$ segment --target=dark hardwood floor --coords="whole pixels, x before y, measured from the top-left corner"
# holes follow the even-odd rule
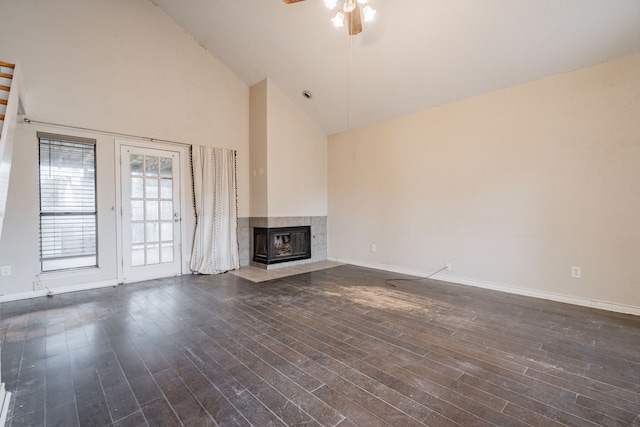
[[[187,276],[1,304],[2,378],[13,395],[8,426],[318,426],[555,426],[640,426],[640,318],[435,281],[397,282],[397,288],[383,284],[389,273],[350,266],[343,266],[257,284],[230,274],[215,276]]]

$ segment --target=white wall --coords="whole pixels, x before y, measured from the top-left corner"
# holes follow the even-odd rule
[[[413,273],[430,273],[451,261],[453,270],[438,277],[484,286],[519,288],[523,293],[551,296],[599,306],[616,305],[615,309],[640,308],[640,282],[637,265],[640,254],[640,166],[640,55],[469,99],[460,102],[329,136],[329,257]],[[582,280],[570,277],[571,266],[582,266]],[[376,253],[370,252],[370,244],[377,244]]]
[[[57,287],[88,283],[114,282],[117,276],[116,253],[116,211],[111,209],[115,204],[115,194],[114,153],[113,138],[88,133],[63,130],[56,128],[22,124],[18,126],[14,151],[7,205],[7,214],[0,244],[0,259],[3,265],[11,265],[12,276],[0,278],[0,287],[2,295],[33,291],[33,282],[40,280],[43,285],[53,289]],[[43,131],[96,139],[98,218],[99,268],[60,273],[47,273],[40,276],[39,249],[39,189],[37,131]]]
[[[202,145],[238,149],[239,216],[249,216],[249,88],[198,44],[149,0],[65,0],[49,1],[27,0],[16,1],[0,0],[0,58],[5,61],[21,63],[26,90],[27,116],[31,119]],[[91,275],[44,279],[49,287],[116,280],[115,231],[115,187],[114,138],[102,134],[33,125],[20,125],[17,134],[4,229],[0,246],[0,264],[12,266],[12,276],[0,278],[0,294],[30,291],[39,273],[37,155],[36,130],[94,138],[98,141],[99,252],[101,268]],[[194,221],[187,212],[189,231]],[[183,243],[191,246],[189,234]]]
[[[251,209],[251,217],[303,217],[327,215],[327,135],[277,87],[269,80],[264,80],[251,87]]]
[[[268,217],[303,216],[327,216],[327,135],[279,89],[271,81],[267,81],[267,112],[268,200]]]

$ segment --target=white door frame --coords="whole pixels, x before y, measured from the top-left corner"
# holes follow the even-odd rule
[[[182,216],[180,223],[181,244],[180,247],[181,260],[180,265],[181,274],[185,274],[185,261],[190,255],[189,250],[184,243],[186,235],[185,214],[188,210],[186,208],[186,197],[187,191],[191,191],[190,184],[190,176],[186,172],[191,170],[190,159],[190,146],[184,144],[127,140],[115,139],[115,160],[116,196],[116,235],[117,243],[116,247],[117,265],[117,280],[120,285],[124,282],[123,259],[124,250],[123,246],[122,227],[122,202],[121,171],[122,167],[121,162],[121,146],[128,146],[138,148],[142,148],[175,151],[180,153],[180,171],[179,178],[181,182],[180,189],[180,205]]]

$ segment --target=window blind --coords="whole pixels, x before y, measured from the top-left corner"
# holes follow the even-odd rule
[[[82,267],[97,266],[97,233],[95,141],[44,135],[39,135],[40,191],[40,234],[42,271],[46,271]]]

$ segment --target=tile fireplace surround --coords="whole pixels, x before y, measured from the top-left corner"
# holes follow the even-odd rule
[[[311,263],[327,259],[327,216],[308,216],[306,217],[259,217],[239,218],[239,238],[241,266],[251,265],[256,267],[270,270],[280,268]],[[311,258],[302,260],[267,265],[258,263],[252,261],[254,227],[265,228],[297,227],[300,226],[311,226]]]

